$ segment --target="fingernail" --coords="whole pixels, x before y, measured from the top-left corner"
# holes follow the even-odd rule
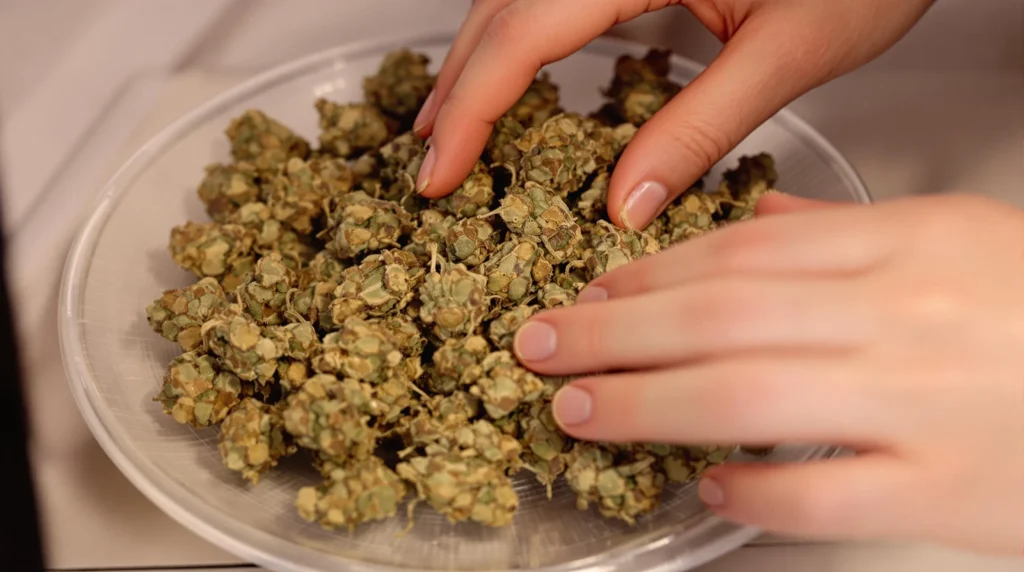
[[[420,168],[417,179],[417,193],[422,194],[426,189],[430,183],[431,179],[430,179],[434,165],[436,161],[436,153],[434,148],[431,148],[425,156]]]
[[[606,301],[608,298],[608,291],[599,286],[586,286],[576,298],[576,304]]]
[[[591,417],[592,399],[589,393],[581,389],[572,386],[568,386],[561,389],[555,396],[552,404],[553,412],[557,422],[562,425],[577,425],[585,422]]]
[[[429,120],[431,108],[435,93],[436,92],[432,90],[425,100],[417,116],[414,121],[413,131],[418,133],[425,127]]]
[[[516,335],[514,342],[515,353],[522,359],[528,361],[539,361],[551,357],[555,352],[557,344],[557,335],[555,329],[549,324],[542,322],[529,322],[520,328]]]
[[[698,489],[698,494],[701,500],[706,504],[710,506],[719,506],[725,503],[724,492],[721,486],[713,479],[705,477],[699,482]]]
[[[640,230],[646,227],[657,215],[661,207],[666,201],[668,197],[668,192],[665,186],[657,182],[648,181],[637,185],[627,199],[621,213],[621,219],[626,227],[633,230]]]

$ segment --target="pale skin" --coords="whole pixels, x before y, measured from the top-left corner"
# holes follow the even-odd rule
[[[603,275],[581,291],[577,306],[539,313],[516,334],[515,352],[529,368],[548,375],[584,375],[555,395],[554,410],[564,432],[590,440],[765,445],[792,442],[841,444],[856,452],[854,457],[799,464],[726,464],[708,471],[697,487],[704,502],[725,518],[776,532],[828,538],[925,541],[995,553],[1024,554],[1024,213],[1007,205],[963,194],[908,198],[871,205],[827,204],[771,193],[759,202],[755,219],[696,238]],[[876,57],[898,40],[926,12],[931,0],[715,0],[674,2],[639,0],[497,0],[475,2],[439,75],[436,90],[417,119],[417,131],[433,138],[418,185],[426,197],[444,197],[461,182],[482,150],[492,123],[518,99],[542,65],[573,53],[614,24],[672,4],[683,4],[726,44],[710,68],[642,127],[615,168],[609,194],[609,218],[619,226],[640,228],[751,131],[797,96]]]

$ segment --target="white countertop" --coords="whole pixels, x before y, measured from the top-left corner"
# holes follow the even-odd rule
[[[62,94],[66,117],[88,115],[92,108],[75,108],[75,100],[59,92],[62,80],[33,69],[13,74],[23,83],[13,88],[0,83],[0,119],[6,125],[4,167],[17,160],[22,174],[11,177],[4,203],[21,205],[13,217],[12,268],[35,433],[33,452],[50,566],[58,570],[227,565],[242,563],[171,521],[132,487],[102,453],[79,417],[66,385],[56,342],[55,299],[64,254],[83,211],[108,173],[151,135],[200,102],[273,63],[368,34],[386,2],[324,0],[231,2],[202,0],[206,13],[182,11],[180,6],[199,0],[147,0],[148,10],[117,12],[132,0],[87,0],[88,8],[68,11],[79,21],[53,25],[70,36],[68,46],[124,45],[116,42],[146,43],[150,35],[141,30],[175,16],[186,31],[153,39],[154,51],[134,55],[129,66],[108,62],[97,73],[113,86],[86,85],[82,91],[101,101],[99,118],[70,125],[78,137],[59,161],[10,142],[26,141],[38,103]],[[1024,3],[1007,0],[971,0],[940,0],[934,12],[902,45],[877,63],[807,95],[791,107],[848,156],[877,198],[965,188],[1024,206],[1024,20]],[[1004,571],[1024,569],[1022,561],[986,558],[933,548],[874,544],[810,543],[767,537],[702,568],[702,572],[810,570],[819,571]],[[634,38],[651,33],[681,53],[707,62],[715,45],[685,17],[647,18],[616,33]],[[458,23],[465,2],[420,0],[402,3],[405,19],[387,24],[391,33],[450,28]],[[0,66],[19,63],[3,42],[17,27],[4,20],[7,4],[0,7]],[[29,67],[67,68],[67,57],[56,52],[26,58]],[[90,11],[100,13],[106,40],[84,23]],[[140,21],[130,36],[116,36],[119,22]],[[61,122],[51,125],[41,141],[61,139]],[[40,15],[23,0],[20,9],[28,22]],[[61,0],[40,0],[32,6],[51,5]],[[78,55],[76,65],[97,65]],[[82,83],[91,76],[80,69]]]

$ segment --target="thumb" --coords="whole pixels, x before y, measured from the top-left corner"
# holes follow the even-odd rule
[[[814,210],[836,206],[836,204],[831,202],[804,198],[791,195],[780,192],[770,192],[762,195],[755,206],[755,217],[760,217]]]
[[[820,64],[814,60],[819,52],[807,46],[816,44],[816,37],[776,18],[748,20],[735,34],[712,64],[640,128],[627,147],[613,172],[608,198],[609,218],[620,227],[643,229],[675,198],[684,191],[757,127],[795,98],[821,81],[825,75]]]

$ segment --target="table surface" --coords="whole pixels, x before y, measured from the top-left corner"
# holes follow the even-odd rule
[[[242,59],[242,39],[210,44],[192,56],[192,63],[177,70],[141,68],[124,80],[109,103],[105,118],[92,127],[34,203],[48,216],[18,220],[22,231],[14,237],[14,293],[18,300],[34,430],[33,454],[44,519],[49,565],[55,569],[132,570],[150,567],[229,570],[243,563],[173,522],[133,488],[104,455],[85,427],[68,392],[56,342],[56,296],[64,254],[82,216],[101,182],[151,135],[199,103],[242,80],[254,63]],[[835,144],[854,164],[877,199],[958,189],[968,190],[1024,206],[1024,78],[1020,69],[1004,68],[1002,64],[935,67],[902,65],[897,61],[869,67],[810,93],[790,107]],[[981,557],[945,549],[891,544],[818,543],[768,536],[703,567],[702,572],[809,570],[822,571],[1006,571],[1023,569],[1020,560]],[[664,22],[647,21],[622,33],[627,36],[658,32]],[[261,18],[273,18],[279,8],[263,6]],[[1024,18],[1024,8],[1009,15]],[[212,65],[217,51],[222,65]],[[692,46],[691,54],[705,48]]]

